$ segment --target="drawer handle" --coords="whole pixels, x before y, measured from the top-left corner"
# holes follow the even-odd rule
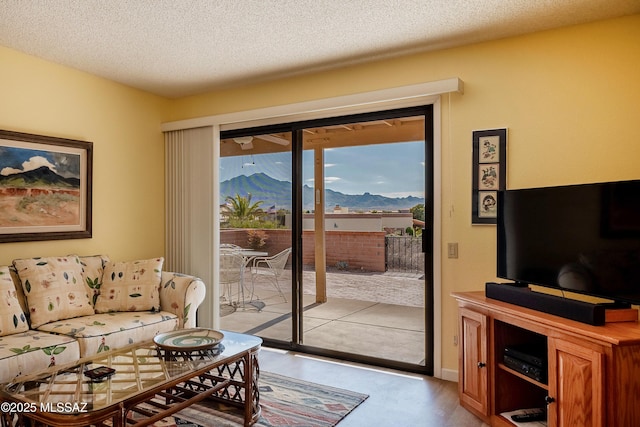
[[[477,364],[478,368],[482,368],[486,367],[486,364],[483,362],[478,362]]]
[[[550,396],[546,396],[545,399],[546,404],[550,404],[555,402],[555,398],[554,398]]]

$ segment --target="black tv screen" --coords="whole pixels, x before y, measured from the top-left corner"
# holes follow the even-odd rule
[[[497,241],[497,273],[498,277],[525,284],[533,284],[601,297],[615,301],[640,304],[640,180],[501,191],[498,196]]]

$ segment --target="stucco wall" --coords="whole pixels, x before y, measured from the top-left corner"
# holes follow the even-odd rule
[[[629,17],[570,27],[439,51],[423,53],[310,75],[295,77],[180,99],[172,103],[168,121],[274,106],[458,77],[465,82],[464,94],[444,95],[441,100],[441,158],[442,172],[435,182],[442,190],[441,224],[442,240],[442,300],[442,341],[440,346],[443,368],[457,371],[457,349],[453,342],[457,333],[456,306],[449,294],[454,291],[481,290],[487,280],[495,280],[495,226],[471,226],[471,136],[473,130],[505,127],[509,129],[507,161],[507,187],[515,188],[640,178],[640,127],[636,126],[640,85],[637,73],[640,66],[640,14]],[[446,258],[446,246],[450,241],[459,243],[459,258]]]
[[[0,244],[0,265],[9,264],[14,258],[71,254],[107,254],[115,261],[164,256],[164,146],[160,125],[168,100],[72,69],[55,64],[5,48],[0,47],[0,91],[2,98],[0,105],[0,129],[93,142],[93,238],[89,239],[48,241]]]

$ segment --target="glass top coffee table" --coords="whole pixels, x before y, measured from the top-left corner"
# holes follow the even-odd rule
[[[258,383],[259,372],[258,353],[263,340],[254,336],[224,331],[208,333],[206,329],[192,329],[174,332],[158,341],[160,345],[150,342],[103,353],[81,360],[75,364],[51,368],[38,374],[20,377],[0,388],[3,425],[29,425],[30,420],[53,426],[84,426],[88,425],[133,426],[147,426],[204,399],[210,399],[241,408],[244,414],[244,425],[249,426],[256,422],[260,414]],[[91,379],[88,372],[96,368],[105,376]]]

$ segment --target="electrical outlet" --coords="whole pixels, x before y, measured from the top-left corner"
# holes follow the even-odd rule
[[[458,243],[448,243],[448,258],[449,258],[453,259],[458,258]]]
[[[458,337],[459,336],[455,335],[453,337],[453,345],[456,346],[458,345]]]

